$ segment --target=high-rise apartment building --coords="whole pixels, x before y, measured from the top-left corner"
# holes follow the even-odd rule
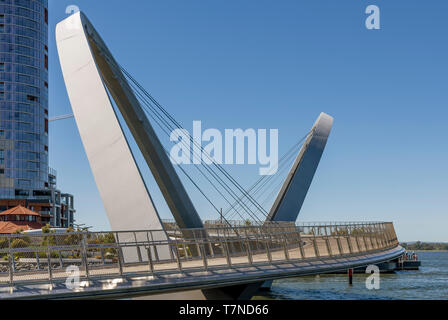
[[[48,94],[49,90],[48,15],[48,0],[0,0],[0,212],[20,204],[42,214],[43,222],[47,222],[56,227],[66,227],[73,224],[73,196],[61,193],[56,187],[56,172],[49,168],[48,160],[49,146],[49,111]]]

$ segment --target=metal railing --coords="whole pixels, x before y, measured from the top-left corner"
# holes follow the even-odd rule
[[[185,230],[174,228],[165,231],[161,230],[106,232],[77,232],[62,234],[53,233],[38,235],[19,234],[0,237],[0,286],[9,286],[20,283],[64,281],[70,274],[68,267],[75,268],[82,279],[107,278],[129,275],[148,275],[155,276],[159,273],[178,273],[187,270],[202,270],[207,271],[211,268],[232,268],[240,266],[273,264],[314,259],[324,260],[330,258],[361,255],[383,251],[397,246],[398,242],[392,223],[384,222],[358,223],[304,224],[296,225],[288,224],[229,227],[209,227],[205,229],[191,229]]]

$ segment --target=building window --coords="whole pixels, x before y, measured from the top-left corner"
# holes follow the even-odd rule
[[[5,25],[4,24],[0,24],[0,33],[3,33],[5,30]]]
[[[4,63],[0,63],[0,71],[5,71],[5,64]]]
[[[29,191],[25,190],[16,189],[15,192],[15,196],[20,197],[29,197]]]
[[[4,169],[0,169],[0,174],[4,175],[3,174],[5,173],[5,170]]]
[[[44,59],[45,69],[47,69],[48,71],[49,66],[48,55],[45,55]]]
[[[23,187],[27,188],[31,186],[31,182],[32,181],[23,179],[19,179],[17,180],[18,184],[19,187]]]
[[[44,13],[44,20],[47,25],[48,23],[48,10],[49,9],[45,8]]]
[[[27,100],[35,102],[38,102],[38,97],[31,95],[27,95]]]
[[[45,119],[45,133],[48,133],[49,130],[48,129],[49,125],[48,127],[48,119]]]

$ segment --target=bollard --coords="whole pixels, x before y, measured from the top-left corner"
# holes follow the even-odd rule
[[[348,269],[348,275],[349,281],[349,285],[353,285],[353,268],[349,268],[351,269]]]

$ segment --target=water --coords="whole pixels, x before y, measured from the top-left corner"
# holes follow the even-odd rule
[[[290,299],[313,300],[354,300],[361,299],[365,300],[376,299],[388,300],[395,299],[439,299],[448,300],[448,251],[442,252],[418,252],[419,258],[423,263],[419,271],[400,271],[394,274],[381,274],[379,290],[368,290],[365,285],[367,274],[354,274],[353,281],[353,286],[349,286],[347,275],[329,275],[311,276],[275,281],[271,292],[267,292],[260,298],[269,299],[292,300]]]

